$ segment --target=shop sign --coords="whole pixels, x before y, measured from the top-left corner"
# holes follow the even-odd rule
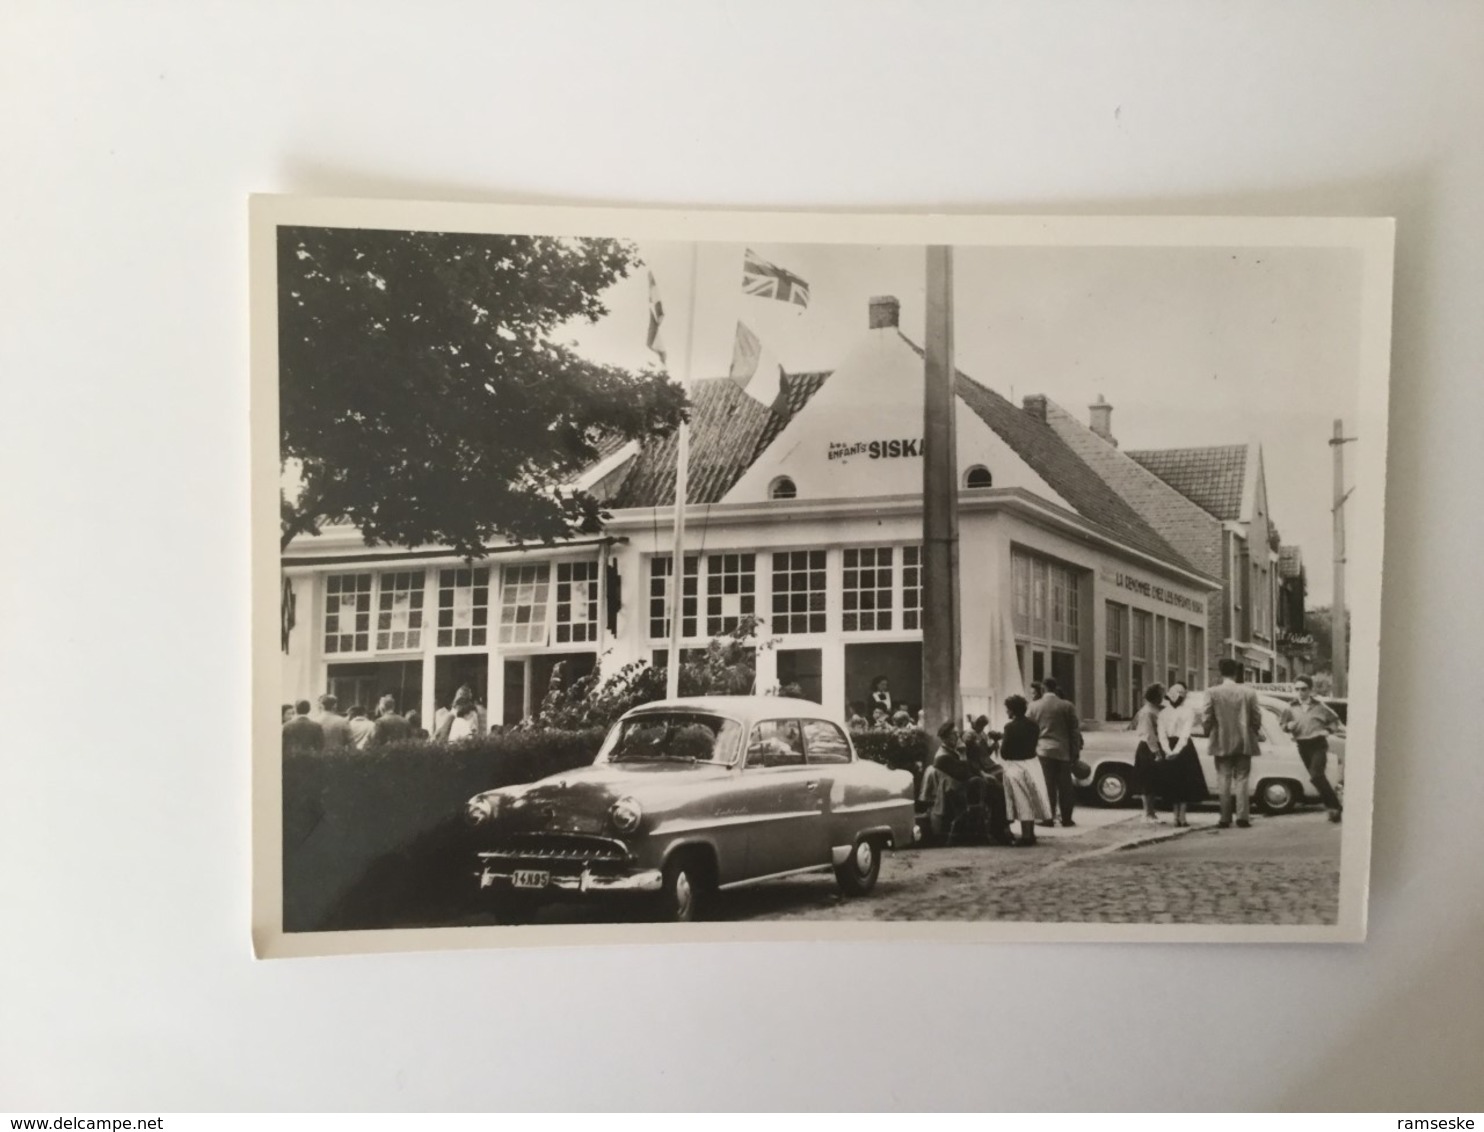
[[[1147,598],[1201,615],[1205,613],[1205,602],[1190,597],[1181,592],[1120,571],[1105,568],[1100,572],[1103,580],[1119,588],[1138,594]]]
[[[861,441],[828,441],[828,459],[832,461],[857,456],[865,456],[871,459],[918,457],[922,455],[923,442],[920,438]]]

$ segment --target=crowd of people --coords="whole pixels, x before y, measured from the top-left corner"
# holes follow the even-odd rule
[[[1037,827],[1052,827],[1059,813],[1062,827],[1072,827],[1078,771],[1084,778],[1089,768],[1080,762],[1083,740],[1078,711],[1062,695],[1055,679],[1033,683],[1031,701],[1015,694],[1004,701],[1008,720],[1002,732],[990,731],[984,715],[972,720],[966,733],[949,721],[938,730],[939,750],[923,774],[919,798],[936,833],[955,814],[988,802],[993,823],[1008,836],[1018,826],[1017,846],[1035,845]],[[1197,733],[1207,737],[1216,771],[1220,814],[1216,828],[1250,828],[1250,779],[1252,758],[1261,753],[1262,716],[1256,691],[1241,683],[1238,662],[1223,658],[1218,665],[1221,681],[1206,692],[1199,718],[1183,682],[1149,685],[1133,724],[1138,737],[1132,788],[1141,798],[1145,822],[1161,824],[1160,806],[1169,807],[1175,827],[1188,827],[1188,807],[1207,798],[1207,784],[1194,740]],[[1311,678],[1302,675],[1295,681],[1297,698],[1283,710],[1278,724],[1294,738],[1309,776],[1334,822],[1341,822],[1342,804],[1327,776],[1328,738],[1342,728],[1338,715],[1314,696]]]
[[[462,742],[486,735],[489,730],[485,709],[475,699],[472,689],[466,685],[458,689],[448,707],[439,709],[431,732],[423,726],[417,709],[399,713],[395,694],[383,694],[370,714],[362,704],[351,705],[343,715],[336,695],[328,694],[319,697],[317,714],[307,699],[283,707],[282,747],[284,753],[313,753],[372,749],[412,741]]]

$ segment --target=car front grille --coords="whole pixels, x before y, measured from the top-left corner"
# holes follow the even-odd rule
[[[628,857],[627,848],[619,841],[608,838],[575,834],[535,833],[509,836],[481,851],[479,856],[491,860],[508,861],[555,862],[581,864],[600,862],[621,862]]]

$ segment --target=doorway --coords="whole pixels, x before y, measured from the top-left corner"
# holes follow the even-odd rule
[[[788,690],[792,685],[798,697],[822,705],[822,650],[818,648],[780,649],[777,654],[777,677],[781,694],[790,694]]]
[[[449,708],[459,687],[467,686],[471,690],[475,703],[487,709],[489,659],[487,654],[470,654],[439,655],[435,659],[434,712]]]
[[[337,699],[339,711],[345,715],[354,705],[364,708],[368,716],[373,715],[378,702],[382,696],[389,693],[394,696],[398,712],[420,709],[422,692],[422,660],[329,664],[327,674],[327,691]]]
[[[503,666],[503,703],[502,722],[507,726],[515,726],[540,709],[549,691],[558,665],[562,665],[562,686],[567,687],[577,680],[592,673],[596,669],[597,656],[592,652],[543,654],[505,659]]]
[[[873,680],[881,675],[887,679],[894,706],[903,706],[912,709],[920,708],[923,700],[922,645],[920,641],[909,642],[849,644],[845,646],[846,696],[848,703],[857,704],[865,715]]]

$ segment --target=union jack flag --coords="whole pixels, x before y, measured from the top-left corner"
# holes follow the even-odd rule
[[[742,290],[748,295],[791,303],[807,308],[809,301],[809,285],[798,276],[763,259],[750,249],[745,250]]]

